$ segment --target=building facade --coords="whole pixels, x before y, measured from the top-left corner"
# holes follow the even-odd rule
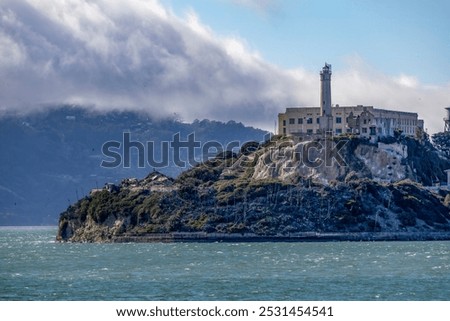
[[[278,134],[283,135],[311,135],[320,134],[339,135],[347,133],[358,135],[369,138],[373,138],[390,136],[394,136],[396,131],[401,132],[403,135],[414,136],[418,131],[423,132],[423,120],[419,119],[417,113],[380,109],[369,106],[358,105],[354,106],[338,106],[332,107],[331,102],[331,65],[325,64],[320,74],[321,78],[321,96],[320,107],[294,107],[286,108],[286,112],[278,114]]]
[[[418,119],[418,113],[404,112],[374,108],[373,106],[365,106],[361,105],[353,106],[338,106],[332,108],[331,124],[331,130],[333,135],[338,135],[348,133],[359,135],[365,137],[369,137],[373,136],[378,137],[394,136],[395,131],[399,129],[404,135],[415,136],[418,130],[423,130],[423,120]],[[285,113],[278,114],[278,134],[283,135],[300,135],[305,134],[310,135],[323,133],[320,123],[324,118],[321,115],[320,107],[295,107],[291,108],[287,108]]]

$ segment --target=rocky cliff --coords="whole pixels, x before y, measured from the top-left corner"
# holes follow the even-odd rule
[[[206,239],[213,234],[215,239],[232,235],[248,238],[268,237],[288,239],[315,233],[339,233],[349,235],[405,235],[407,239],[415,239],[417,235],[450,235],[450,215],[449,208],[450,196],[444,188],[427,189],[423,185],[429,185],[433,180],[445,180],[444,169],[450,168],[450,162],[441,156],[429,143],[406,138],[398,140],[373,143],[356,138],[302,140],[283,137],[262,143],[246,143],[237,154],[229,150],[183,173],[175,181],[155,171],[142,180],[128,179],[119,185],[95,191],[69,208],[61,214],[57,239],[62,241],[89,242],[106,242],[172,239],[167,235],[176,236],[180,239]]]

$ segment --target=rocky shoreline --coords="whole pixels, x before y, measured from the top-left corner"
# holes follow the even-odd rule
[[[399,232],[393,233],[384,232],[338,233],[326,233],[312,232],[298,233],[290,235],[283,235],[265,236],[249,233],[240,234],[238,233],[199,233],[177,233],[157,234],[141,236],[121,236],[113,237],[107,242],[116,243],[175,243],[179,242],[184,243],[197,242],[201,243],[204,242],[208,243],[219,242],[336,242],[340,241],[359,242],[382,241],[446,241],[450,240],[450,232]]]

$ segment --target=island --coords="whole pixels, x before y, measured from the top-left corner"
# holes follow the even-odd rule
[[[145,242],[288,241],[370,241],[393,240],[450,240],[450,189],[441,183],[447,181],[446,170],[450,168],[450,161],[426,139],[398,136],[373,141],[353,135],[315,137],[275,136],[264,142],[247,142],[237,151],[224,151],[184,172],[175,179],[153,170],[145,179],[128,178],[117,184],[107,184],[104,188],[92,190],[90,194],[76,202],[60,215],[57,240],[63,242]]]

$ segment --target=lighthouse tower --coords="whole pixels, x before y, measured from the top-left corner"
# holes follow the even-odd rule
[[[320,101],[320,114],[321,112],[320,126],[321,132],[327,134],[331,134],[333,126],[332,120],[331,99],[331,75],[332,73],[330,64],[325,63],[325,65],[320,73],[321,84]]]

